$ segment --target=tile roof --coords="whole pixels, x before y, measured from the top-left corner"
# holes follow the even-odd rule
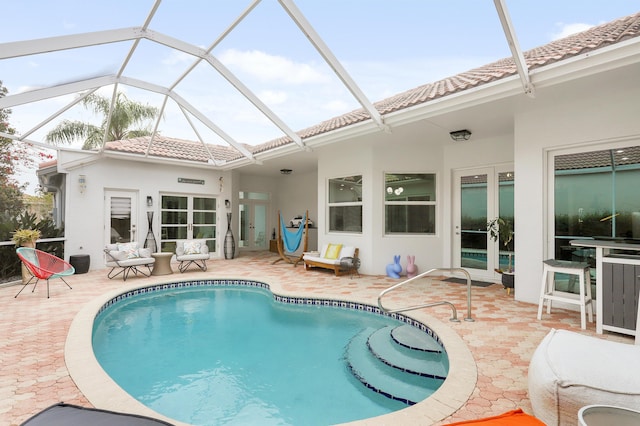
[[[523,55],[530,70],[545,66],[640,36],[640,12],[594,27],[590,29],[524,52]],[[513,58],[509,57],[441,80],[414,88],[374,103],[375,107],[382,116],[411,107],[505,78],[517,74],[517,69]],[[156,156],[206,162],[209,157],[202,144],[189,141],[161,136],[156,136],[148,154]],[[327,120],[297,132],[300,137],[304,139],[368,120],[371,116],[363,109],[358,109]],[[149,141],[149,137],[107,143],[106,150],[121,151],[141,154],[145,152]],[[244,156],[232,147],[206,144],[215,159],[226,161],[239,159]],[[289,137],[281,137],[256,146],[246,146],[249,151],[255,154],[294,143]]]
[[[610,168],[613,160],[616,167],[629,166],[637,166],[640,162],[640,147],[636,146],[612,150],[604,150],[561,155],[555,156],[555,170],[576,170],[598,168]]]
[[[167,137],[162,135],[156,134],[151,145],[149,146],[151,136],[132,138],[134,139],[107,142],[105,145],[105,150],[123,152],[135,154],[145,154],[149,148],[149,155],[156,157],[186,160],[200,162],[207,162],[212,157],[217,160],[228,161],[238,158],[238,153],[233,147],[213,144],[206,144],[182,139]]]

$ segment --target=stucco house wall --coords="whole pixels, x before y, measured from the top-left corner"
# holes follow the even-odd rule
[[[144,162],[119,160],[83,153],[61,151],[58,160],[58,171],[66,174],[66,219],[65,228],[66,244],[65,248],[66,256],[80,254],[90,255],[92,269],[104,268],[104,255],[102,250],[107,242],[105,229],[108,225],[108,207],[105,202],[105,191],[112,190],[131,191],[137,194],[137,220],[138,230],[135,238],[142,246],[147,233],[148,224],[146,212],[150,210],[155,211],[153,228],[159,244],[159,223],[160,195],[167,193],[195,195],[203,195],[217,198],[217,251],[211,255],[215,258],[223,256],[223,239],[227,224],[224,200],[231,199],[231,173],[182,166],[153,164]],[[180,183],[177,177],[204,180],[205,185]],[[79,175],[86,175],[86,188],[82,194],[78,184]],[[147,196],[153,197],[153,207],[147,207],[146,201]],[[220,177],[223,178],[222,193],[220,189]]]
[[[517,235],[516,250],[519,261],[516,276],[517,287],[516,299],[534,303],[538,301],[543,260],[553,256],[552,243],[553,231],[552,227],[553,195],[551,188],[553,177],[547,166],[550,151],[568,149],[582,151],[640,145],[640,123],[638,119],[640,88],[632,75],[615,71],[605,76],[574,80],[559,87],[538,90],[535,101],[524,111],[515,115],[515,208],[517,217],[515,231]]]

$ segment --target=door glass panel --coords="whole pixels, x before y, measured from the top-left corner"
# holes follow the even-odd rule
[[[216,216],[215,212],[194,212],[193,217],[193,223],[196,224],[215,224],[216,222]]]
[[[216,209],[216,199],[214,198],[206,198],[194,197],[193,202],[193,209],[196,210],[202,210],[215,211]]]
[[[125,243],[131,241],[131,197],[117,197],[111,197],[110,216],[110,227],[111,225],[110,240],[111,243]]]
[[[487,268],[487,191],[487,174],[480,174],[478,175],[462,176],[460,182],[461,186],[460,190],[461,198],[461,230],[460,259],[461,267],[486,270]]]
[[[179,211],[162,211],[162,222],[165,224],[186,224],[187,222],[188,215],[186,211],[181,212]]]
[[[260,249],[264,249],[267,247],[266,224],[266,206],[261,204],[256,204],[254,207],[254,220],[253,224],[254,228],[254,237],[255,248]]]
[[[505,172],[499,173],[499,189],[498,193],[499,199],[499,217],[505,222],[499,238],[500,245],[499,248],[499,269],[504,270],[509,270],[515,268],[515,258],[514,254],[515,240],[515,234],[512,232],[515,230],[514,211],[514,171]]]
[[[177,196],[162,196],[162,209],[170,209],[174,210],[178,209],[185,210],[187,209],[187,201],[188,201],[187,197]]]
[[[250,236],[249,227],[250,220],[249,213],[249,205],[245,204],[239,204],[239,218],[240,222],[238,247],[245,248],[249,246],[249,240]]]

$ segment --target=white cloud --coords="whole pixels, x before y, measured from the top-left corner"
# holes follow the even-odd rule
[[[326,102],[323,106],[323,110],[330,112],[332,114],[339,114],[343,113],[348,110],[350,106],[348,103],[341,100],[331,100],[333,101]],[[325,117],[328,118],[330,117]]]
[[[258,97],[264,102],[268,105],[280,104],[284,104],[290,98],[286,92],[282,91],[264,90],[259,93]]]
[[[162,64],[171,66],[181,64],[189,64],[195,61],[196,58],[193,56],[184,52],[172,49],[169,55],[166,56],[161,62]]]
[[[249,51],[241,51],[234,49],[230,49],[220,54],[219,59],[227,66],[238,69],[247,74],[252,76],[261,81],[278,81],[282,83],[293,84],[310,84],[325,83],[329,80],[328,76],[317,70],[310,64],[301,63],[297,63],[287,58],[280,56],[271,55],[264,52],[255,50]]]
[[[554,41],[586,30],[594,26],[593,25],[584,23],[574,23],[568,24],[560,22],[555,24],[558,29],[559,30],[551,35],[551,39]]]

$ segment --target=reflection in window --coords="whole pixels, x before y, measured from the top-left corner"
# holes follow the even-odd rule
[[[398,174],[386,173],[385,178],[385,234],[403,233],[426,234],[435,234],[436,193],[435,174]]]
[[[362,232],[362,175],[358,175],[329,179],[328,183],[329,215],[329,231],[338,232]]]
[[[590,237],[634,241],[640,242],[640,198],[638,194],[638,182],[640,182],[640,146],[555,156],[555,213],[555,255],[557,259],[578,260],[590,260],[594,255],[587,249],[578,249],[569,245],[571,239]]]

